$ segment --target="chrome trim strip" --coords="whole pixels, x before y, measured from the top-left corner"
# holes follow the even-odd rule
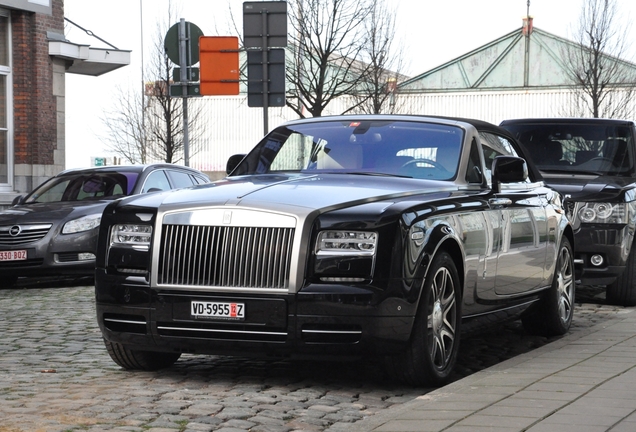
[[[6,231],[8,232],[12,226],[19,225],[22,229],[23,230],[40,230],[47,229],[51,228],[52,224],[48,223],[46,224],[15,224],[4,226],[0,226],[0,231]]]
[[[362,331],[358,330],[346,331],[340,331],[332,330],[334,331],[312,330],[304,330],[303,328],[302,333],[323,334],[362,334]]]
[[[283,214],[278,214],[261,210],[233,207],[222,207],[220,208],[206,208],[194,210],[178,211],[166,214],[162,220],[162,224],[185,225],[216,226],[252,227],[273,228],[296,228],[296,218],[292,216]]]
[[[267,332],[247,331],[233,330],[211,329],[189,328],[170,327],[162,326],[157,326],[158,331],[159,330],[184,331],[202,332],[215,333],[243,334],[266,335],[286,336],[289,335],[285,332]]]
[[[145,325],[148,323],[145,321],[135,321],[118,319],[108,318],[104,318],[104,321],[112,322],[117,323],[134,324],[141,325]]]

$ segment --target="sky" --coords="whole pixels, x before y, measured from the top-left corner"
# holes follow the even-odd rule
[[[109,156],[102,139],[107,133],[103,120],[106,112],[116,110],[116,88],[129,89],[142,85],[142,54],[147,53],[157,30],[157,23],[165,21],[169,0],[64,0],[65,17],[121,50],[131,50],[131,64],[97,77],[66,73],[66,168],[85,167],[90,165],[91,157]],[[396,39],[403,48],[405,63],[404,74],[416,76],[520,28],[527,11],[527,0],[386,0],[387,4],[395,9],[397,23]],[[231,20],[232,15],[239,32],[242,32],[242,0],[172,0],[172,6],[177,12],[176,23],[182,18],[198,26],[206,36],[238,36]],[[534,27],[570,39],[584,0],[530,0],[530,15],[534,18]],[[109,48],[106,44],[66,22],[65,35],[73,43],[89,44],[96,48]],[[636,2],[632,0],[617,0],[624,27],[636,17]],[[628,34],[634,41],[635,29]]]

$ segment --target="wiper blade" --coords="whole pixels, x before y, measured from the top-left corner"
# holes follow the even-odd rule
[[[410,178],[414,178],[411,176],[403,175],[391,173],[373,172],[367,172],[353,171],[351,172],[335,172],[333,173],[342,174],[350,174],[354,175],[371,176],[389,177]]]
[[[574,170],[570,169],[566,170],[560,169],[540,169],[541,172],[557,173],[562,174],[573,174],[594,175],[599,176],[606,175],[606,173],[586,170]]]

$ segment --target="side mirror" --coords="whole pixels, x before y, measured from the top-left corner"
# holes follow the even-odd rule
[[[17,195],[12,201],[11,207],[12,206],[14,206],[22,204],[24,200],[24,196],[22,195]]]
[[[230,156],[230,157],[227,162],[226,167],[226,173],[229,174],[235,169],[244,158],[247,155],[243,154],[237,154]]]
[[[528,177],[528,170],[526,161],[522,158],[511,156],[499,156],[494,159],[492,166],[492,179],[493,191],[496,193],[501,192],[500,183],[507,183],[524,182]]]

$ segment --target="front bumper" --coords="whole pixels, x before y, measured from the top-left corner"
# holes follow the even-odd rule
[[[633,240],[633,233],[627,225],[584,224],[575,233],[575,258],[577,278],[584,285],[609,285],[624,271]],[[593,255],[600,255],[603,262],[599,265],[591,264]]]
[[[388,354],[403,351],[408,341],[414,319],[414,307],[403,301],[396,305],[396,299],[373,306],[371,302],[372,294],[363,288],[329,285],[329,293],[321,292],[321,287],[310,286],[296,294],[267,295],[164,291],[151,289],[142,277],[123,278],[111,276],[101,272],[96,279],[96,305],[98,322],[103,335],[108,340],[121,343],[137,350],[228,355],[250,355],[325,358],[337,358]],[[190,314],[191,300],[225,302],[239,302],[245,304],[246,314],[244,321],[225,321],[193,318]]]
[[[95,255],[97,236],[97,229],[85,232],[65,235],[56,235],[51,233],[39,241],[18,245],[0,245],[0,251],[13,251],[24,250],[27,254],[27,260],[5,261],[0,261],[0,272],[7,277],[24,277],[70,275],[93,276],[95,269]]]

